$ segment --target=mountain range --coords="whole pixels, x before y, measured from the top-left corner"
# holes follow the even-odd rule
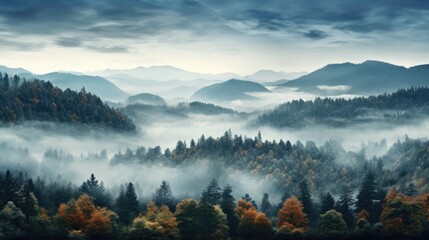
[[[413,86],[429,86],[429,65],[421,65],[408,68],[378,61],[366,61],[359,64],[348,63],[334,64],[330,64],[309,74],[287,82],[278,84],[279,87],[288,87],[297,88],[301,91],[325,95],[350,94],[361,94],[363,95],[376,94],[395,91],[401,88],[409,88]]]

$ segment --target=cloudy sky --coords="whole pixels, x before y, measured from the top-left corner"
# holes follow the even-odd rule
[[[342,62],[361,62],[368,59],[387,61],[395,64],[407,66],[429,63],[429,1],[424,0],[228,0],[5,0],[0,0],[0,64],[12,67],[23,67],[38,73],[59,70],[89,71],[110,68],[119,69],[132,68],[138,66],[171,65],[193,71],[207,73],[234,72],[240,74],[248,74],[260,69],[280,70],[288,72],[317,69],[329,63]]]

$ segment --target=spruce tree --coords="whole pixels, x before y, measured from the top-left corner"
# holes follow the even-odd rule
[[[134,218],[138,215],[139,211],[139,202],[138,202],[134,186],[132,183],[129,183],[124,186],[121,186],[120,194],[116,200],[115,207],[121,221],[126,224],[130,224]]]
[[[169,207],[171,211],[173,211],[175,207],[174,205],[175,201],[169,183],[163,180],[160,186],[155,192],[153,197],[153,201],[159,206],[163,204]]]
[[[8,169],[1,179],[0,184],[0,202],[1,206],[3,206],[9,201],[16,203],[17,197],[16,193],[19,189],[19,184],[18,186],[17,180],[10,171]]]
[[[357,196],[356,207],[356,212],[359,212],[365,209],[370,215],[372,215],[374,211],[374,203],[376,196],[376,188],[374,180],[374,177],[372,173],[368,173],[365,178],[360,188]]]
[[[267,216],[271,216],[272,215],[272,211],[271,210],[272,206],[269,199],[269,195],[266,193],[264,193],[261,203],[260,208],[260,210],[266,214]]]
[[[237,236],[237,229],[240,221],[239,217],[235,211],[235,200],[233,196],[232,195],[232,187],[228,185],[223,189],[223,191],[221,197],[220,205],[223,212],[227,215],[228,225],[230,230],[230,234],[232,237]]]
[[[329,192],[324,196],[323,196],[321,209],[321,214],[323,214],[330,210],[334,209],[335,203],[335,201],[331,194]]]
[[[303,205],[303,209],[304,213],[308,216],[311,226],[314,222],[313,216],[313,201],[312,201],[310,192],[308,184],[306,180],[303,180],[299,185],[299,191],[298,198],[301,202]]]
[[[220,203],[221,197],[220,187],[219,187],[216,179],[212,179],[208,186],[207,187],[203,192],[202,194],[201,201],[203,203],[208,203],[212,205],[215,205]]]
[[[352,208],[353,204],[352,192],[349,186],[345,185],[342,193],[339,200],[338,205],[336,210],[340,212],[342,215],[344,220],[350,229],[353,227],[354,223],[354,217]]]

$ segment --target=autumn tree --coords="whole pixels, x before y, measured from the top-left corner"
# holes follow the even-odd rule
[[[242,198],[244,201],[252,203],[252,205],[256,208],[254,209],[258,209],[258,207],[255,201],[255,200],[252,199],[248,193],[247,193],[243,196],[242,197]]]
[[[294,231],[303,232],[306,230],[308,222],[307,215],[303,211],[303,205],[296,197],[292,196],[285,201],[282,208],[279,210],[277,226],[280,231],[285,232],[292,232]]]
[[[240,222],[238,228],[238,232],[239,236],[246,237],[267,238],[272,235],[272,229],[271,222],[265,214],[265,213],[256,210],[256,209],[252,203],[244,200],[245,199],[240,199],[237,204],[236,211],[240,218]]]
[[[427,195],[422,198],[418,196],[414,197],[408,197],[401,193],[396,189],[392,189],[386,197],[382,212],[380,217],[380,221],[383,225],[382,233],[386,236],[405,237],[422,237],[423,233],[428,230],[427,227],[429,217],[427,201]]]
[[[91,198],[87,195],[83,194],[76,200],[72,199],[66,204],[62,203],[58,209],[58,213],[59,217],[65,221],[71,234],[76,231],[77,231],[92,238],[104,238],[112,233],[112,227],[113,221],[118,217],[115,213],[104,208],[100,208],[95,206]]]
[[[179,239],[179,231],[177,227],[178,225],[176,218],[173,213],[171,213],[168,207],[164,205],[157,207],[155,203],[152,200],[147,207],[147,211],[146,215],[141,215],[134,219],[130,231],[131,237],[135,239]]]

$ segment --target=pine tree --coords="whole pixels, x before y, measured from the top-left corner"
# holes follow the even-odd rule
[[[27,220],[28,221],[30,217],[37,216],[39,211],[38,201],[34,194],[34,185],[32,179],[30,178],[21,188],[18,193],[18,200],[17,205],[22,211],[25,215]]]
[[[109,200],[107,196],[105,194],[105,190],[103,182],[102,181],[99,185],[99,182],[94,175],[95,174],[91,174],[90,178],[85,182],[83,182],[80,188],[80,192],[86,194],[88,194],[93,200],[95,204],[95,205],[104,207],[109,206]]]
[[[348,185],[345,185],[344,187],[338,203],[338,209],[335,210],[337,210],[341,213],[344,220],[349,228],[352,228],[354,224],[354,219],[352,207],[353,205],[352,191]]]
[[[222,211],[226,214],[229,228],[230,230],[230,235],[234,237],[235,236],[237,235],[237,229],[240,221],[239,217],[235,211],[235,200],[233,196],[232,195],[232,187],[228,185],[223,189],[223,191],[221,196],[221,200],[220,204]]]
[[[334,209],[335,203],[335,201],[331,194],[329,192],[323,197],[322,201],[321,212],[321,214],[323,214],[330,210]]]
[[[313,214],[313,201],[312,201],[310,192],[308,184],[306,180],[303,180],[299,185],[299,193],[298,198],[301,202],[303,206],[303,210],[306,215],[307,215],[309,219],[311,224],[314,223],[313,220],[312,216]]]
[[[11,170],[7,170],[5,174],[2,177],[0,183],[0,202],[1,206],[3,206],[9,201],[11,201],[15,203],[17,202],[17,196],[16,192],[18,191],[20,186],[18,185],[17,180],[10,171]]]
[[[208,186],[207,187],[202,193],[201,202],[204,203],[208,203],[212,205],[215,205],[220,203],[221,197],[220,187],[219,187],[216,179],[212,179]]]
[[[153,197],[153,201],[159,206],[163,204],[169,207],[171,209],[169,210],[174,210],[174,204],[175,200],[172,193],[169,183],[163,180],[160,186],[155,192],[154,196]]]
[[[139,209],[139,203],[136,195],[134,185],[131,183],[129,183],[124,186],[121,186],[120,194],[116,200],[115,205],[115,207],[121,221],[126,224],[130,224],[133,218],[134,218],[138,215]]]
[[[365,179],[360,188],[357,196],[356,207],[356,212],[361,212],[359,211],[366,210],[371,215],[373,214],[374,210],[374,203],[376,196],[376,190],[375,186],[374,177],[372,173],[371,172],[366,175]]]
[[[269,195],[266,193],[264,193],[261,203],[260,208],[260,210],[266,214],[267,216],[271,216],[272,211],[271,210],[272,206],[269,199]]]

